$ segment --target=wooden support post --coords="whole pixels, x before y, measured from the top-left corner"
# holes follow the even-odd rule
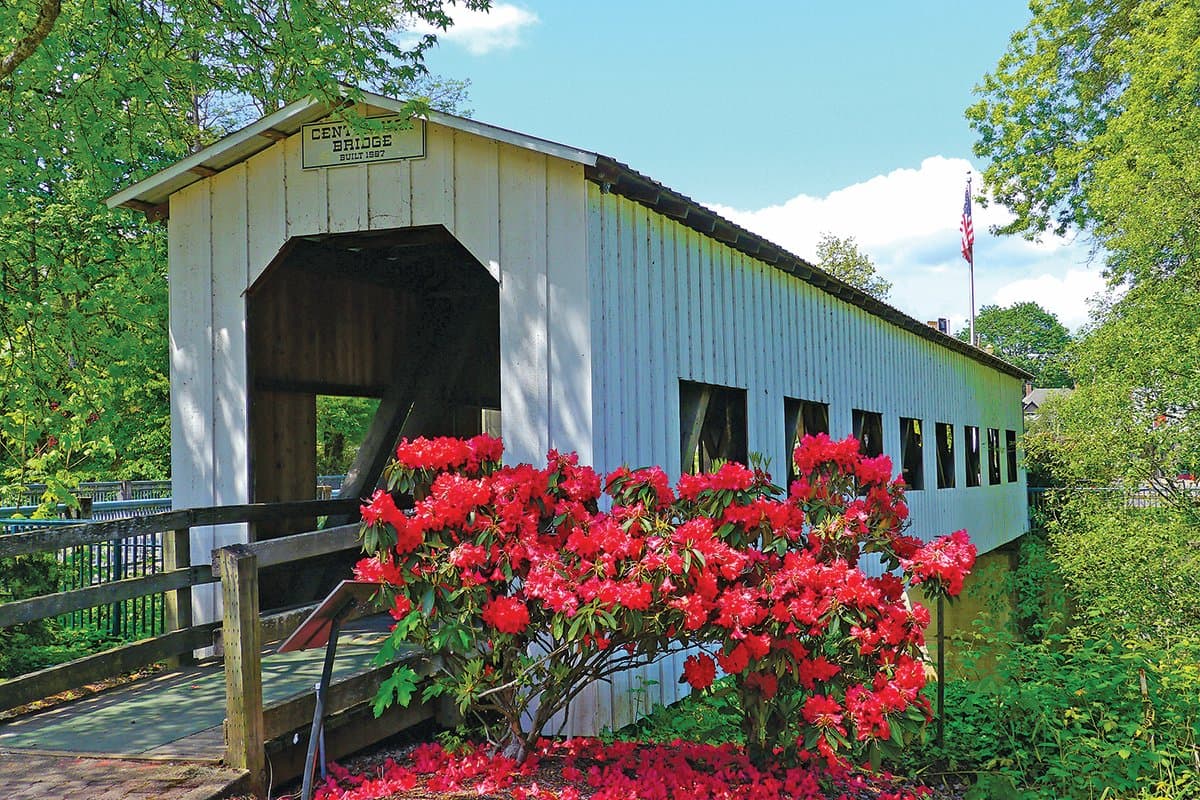
[[[267,786],[261,663],[261,637],[258,618],[259,604],[257,557],[244,545],[233,545],[217,550],[216,557],[221,579],[224,605],[223,634],[226,689],[226,761],[232,768],[249,770],[249,791],[256,797],[266,797]]]
[[[184,587],[179,589],[166,592],[164,596],[165,605],[164,612],[165,632],[174,632],[189,628],[193,625],[192,612],[192,587]],[[163,568],[166,572],[191,567],[190,550],[190,528],[162,532],[163,560]],[[195,661],[190,654],[182,654],[168,659],[168,667],[175,668]]]
[[[695,468],[696,453],[701,443],[701,437],[711,397],[711,387],[703,386],[695,397],[684,397],[681,401],[681,420],[682,424],[681,451],[681,472],[690,473]]]
[[[339,494],[340,498],[359,498],[370,494],[391,456],[402,426],[412,406],[415,395],[415,380],[409,375],[402,375],[386,390],[362,443],[343,481]],[[342,524],[350,520],[344,515],[329,520],[334,524]]]

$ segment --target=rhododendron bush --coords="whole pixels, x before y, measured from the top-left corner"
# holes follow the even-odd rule
[[[907,516],[901,481],[892,481],[888,458],[864,458],[852,437],[837,443],[822,435],[804,439],[794,454],[799,476],[785,496],[764,471],[728,462],[711,474],[684,475],[674,487],[660,468],[618,469],[604,480],[573,456],[550,451],[545,467],[500,465],[501,442],[489,437],[403,441],[387,473],[387,487],[362,508],[364,547],[371,555],[357,565],[357,575],[384,583],[397,625],[381,656],[386,661],[401,643],[414,643],[439,656],[443,667],[425,683],[424,696],[450,695],[462,710],[496,723],[490,732],[510,756],[522,759],[577,694],[593,681],[690,647],[681,678],[697,690],[709,690],[720,671],[732,676],[731,689],[739,696],[749,756],[760,763],[772,755],[792,761],[876,756],[903,743],[929,716],[921,650],[929,612],[906,602],[905,586],[922,583],[927,596],[956,595],[975,555],[963,531],[927,544],[903,534]],[[377,707],[411,698],[418,676],[403,666],[383,685]],[[891,571],[871,578],[858,565],[869,554]],[[408,511],[397,507],[397,494],[417,498]]]

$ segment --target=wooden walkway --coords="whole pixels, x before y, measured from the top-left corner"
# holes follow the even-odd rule
[[[53,753],[153,757],[218,763],[224,756],[225,678],[221,663],[210,664],[160,672],[144,679],[40,712],[0,722],[0,749],[11,751],[28,750]],[[315,683],[319,680],[324,650],[320,648],[283,654],[266,651],[262,663],[264,705],[269,706],[313,693]],[[386,633],[377,618],[353,623],[340,639],[334,673],[335,683],[367,671]]]

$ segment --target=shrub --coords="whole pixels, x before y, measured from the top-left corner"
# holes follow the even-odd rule
[[[683,679],[701,691],[713,684],[718,668],[731,675],[749,755],[760,760],[775,752],[790,760],[819,757],[831,763],[863,749],[873,758],[903,743],[928,717],[920,652],[929,612],[904,603],[904,586],[923,582],[927,595],[957,594],[975,555],[963,531],[927,544],[901,534],[907,515],[901,482],[891,482],[891,464],[885,457],[865,459],[853,439],[835,443],[824,435],[805,439],[795,453],[800,478],[783,498],[764,471],[730,463],[708,475],[684,475],[673,489],[660,468],[618,469],[604,482],[604,510],[599,476],[572,456],[551,451],[546,467],[500,466],[500,442],[489,438],[403,441],[387,474],[388,491],[379,491],[363,509],[365,558],[356,572],[388,586],[396,628],[381,657],[386,661],[402,642],[414,642],[442,659],[444,667],[425,687],[425,698],[449,693],[461,710],[500,720],[492,733],[513,756],[525,757],[548,725],[588,683],[686,647],[699,648],[685,663]],[[412,698],[417,675],[403,666],[382,686],[376,709]],[[867,553],[901,574],[869,578],[858,566]],[[400,511],[393,492],[417,498],[411,512]]]
[[[1134,507],[1123,493],[1107,496],[1083,492],[1064,492],[1056,519],[1050,525],[1051,557],[1069,587],[1080,622],[1100,632],[1125,628],[1167,644],[1181,636],[1200,636],[1200,549],[1196,548],[1199,535],[1191,515],[1170,507],[1144,508]]]
[[[946,760],[955,768],[1006,775],[1031,798],[1137,797],[1141,791],[1171,798],[1200,778],[1200,701],[1195,690],[1199,676],[1200,641],[1182,642],[1163,652],[1133,638],[1109,637],[1098,639],[1077,629],[1036,643],[1012,643],[996,654],[996,667],[982,680],[952,680],[946,687],[945,745],[929,743],[916,761]]]
[[[1048,549],[1045,538],[1032,533],[1021,543],[1019,565],[994,591],[1014,594],[1017,625],[1002,624],[1005,615],[976,619],[977,634],[958,642],[962,666],[946,686],[945,745],[930,742],[891,766],[911,771],[915,764],[948,764],[952,769],[978,773],[973,797],[1017,796],[1034,798],[1194,798],[1193,786],[1200,777],[1200,696],[1200,637],[1179,627],[1171,637],[1152,635],[1156,627],[1130,618],[1129,609],[1158,587],[1125,586],[1129,598],[1111,597],[1099,590],[1086,600],[1073,593],[1054,563],[1062,557],[1060,538]],[[1132,553],[1127,542],[1109,542],[1090,558],[1116,557],[1115,547],[1127,561],[1145,561],[1145,553]],[[1109,615],[1067,615],[1071,607],[1109,609]],[[1124,564],[1096,567],[1110,575],[1126,569],[1133,575],[1141,566]],[[1088,523],[1099,529],[1132,531],[1102,518]],[[1163,613],[1145,605],[1146,623]],[[1111,518],[1124,513],[1120,508],[1106,512]],[[1092,577],[1094,587],[1104,586],[1102,578]],[[1009,794],[1001,795],[997,787],[1008,787]]]

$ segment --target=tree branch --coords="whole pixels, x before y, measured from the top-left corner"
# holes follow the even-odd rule
[[[37,17],[32,28],[26,36],[18,42],[12,52],[0,60],[0,79],[12,74],[20,64],[33,54],[52,29],[61,11],[61,0],[42,0]]]

